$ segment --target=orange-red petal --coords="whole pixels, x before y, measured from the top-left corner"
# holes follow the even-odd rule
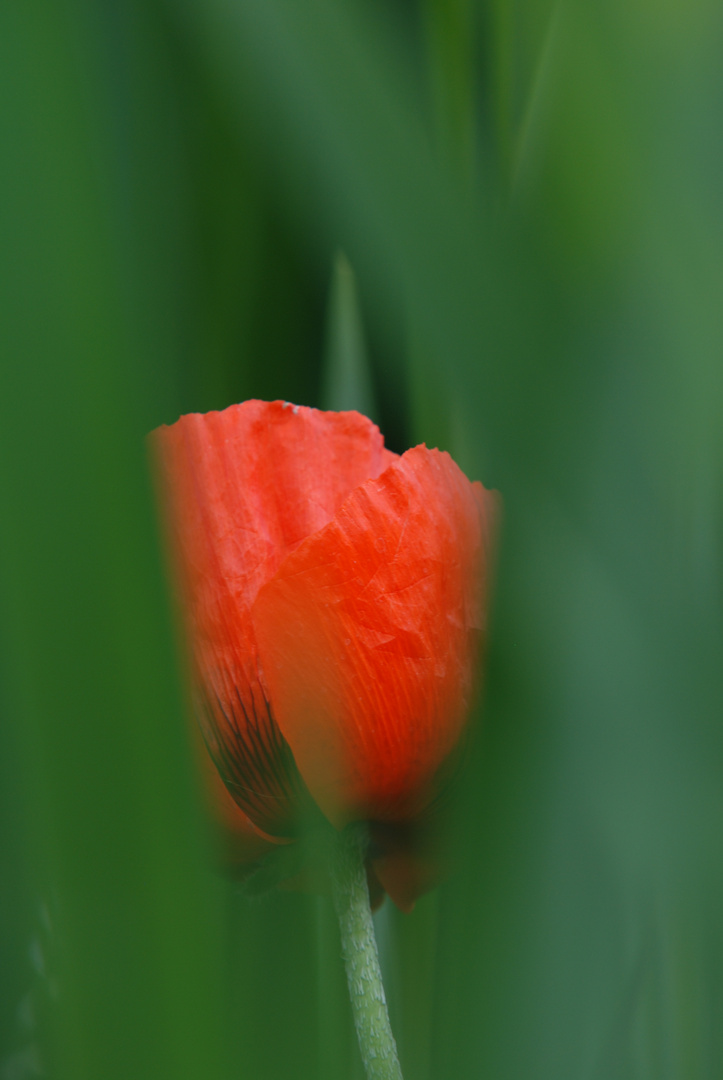
[[[485,549],[494,507],[493,495],[470,483],[446,453],[419,447],[407,452],[384,473],[355,488],[330,522],[285,558],[271,580],[260,589],[252,610],[264,680],[277,722],[316,801],[336,826],[358,819],[397,822],[413,820],[435,797],[435,774],[458,741],[471,707],[479,639],[484,630]]]
[[[248,401],[220,412],[188,415],[152,434],[171,550],[193,662],[198,710],[208,748],[237,804],[264,832],[285,834],[294,816],[300,787],[291,755],[279,734],[259,678],[257,646],[249,611],[259,589],[305,538],[326,526],[355,486],[381,473],[397,456],[386,450],[377,427],[357,413],[327,413],[279,402]]]

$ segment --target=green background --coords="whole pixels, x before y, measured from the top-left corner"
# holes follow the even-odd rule
[[[721,730],[723,543],[723,10],[717,0],[144,0],[27,0],[0,8],[0,1076],[5,1080],[168,1080],[359,1078],[334,924],[327,899],[283,893],[252,903],[211,872],[185,733],[182,692],[142,437],[155,425],[250,397],[370,409],[396,451],[421,440],[450,450],[468,474],[502,490],[505,508],[480,737],[463,782],[453,837],[458,872],[406,917],[385,905],[376,921],[405,1080],[639,1080],[716,1080],[723,1075],[723,734]]]

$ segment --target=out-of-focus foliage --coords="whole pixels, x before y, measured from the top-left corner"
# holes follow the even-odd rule
[[[359,1077],[329,899],[284,893],[252,904],[210,870],[185,737],[187,718],[157,543],[142,435],[154,425],[252,396],[344,405],[366,379],[393,449],[421,439],[451,450],[469,474],[504,491],[505,514],[479,736],[460,785],[455,876],[407,917],[386,906],[377,917],[391,1013],[407,1080],[456,1077],[710,1080],[723,1074],[722,637],[723,473],[723,153],[718,132],[723,92],[723,11],[713,0],[614,0],[601,6],[577,0],[121,0],[114,4],[24,2],[0,11],[0,259],[0,709],[0,1076],[4,1079]],[[342,248],[357,276],[356,301],[346,266],[329,299],[334,253]]]

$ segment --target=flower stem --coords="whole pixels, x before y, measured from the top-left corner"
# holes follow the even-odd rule
[[[354,1019],[362,1059],[368,1080],[402,1080],[396,1045],[389,1021],[371,912],[365,865],[365,858],[368,845],[368,832],[364,825],[350,825],[336,838],[332,856],[332,879],[334,904],[339,921],[341,940]]]

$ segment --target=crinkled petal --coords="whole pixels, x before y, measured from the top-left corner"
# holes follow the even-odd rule
[[[435,774],[458,742],[472,703],[478,647],[484,630],[485,554],[494,500],[479,484],[471,484],[447,454],[420,446],[407,452],[380,476],[355,488],[329,524],[307,539],[282,562],[273,578],[261,588],[253,606],[253,619],[265,681],[276,719],[313,797],[335,825],[361,819],[394,822],[412,821],[436,797]]]

